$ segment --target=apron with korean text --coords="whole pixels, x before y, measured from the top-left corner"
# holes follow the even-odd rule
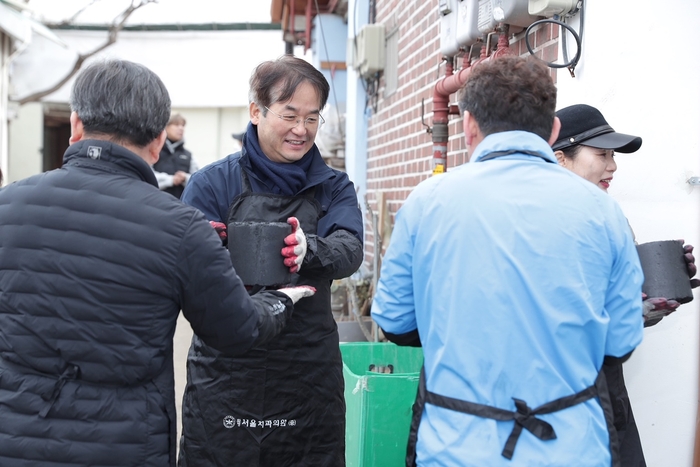
[[[195,336],[188,360],[188,392],[185,402],[198,410],[198,417],[182,421],[193,427],[189,431],[197,435],[195,440],[183,433],[187,460],[179,465],[204,465],[197,448],[189,449],[198,443],[207,443],[207,448],[200,451],[215,455],[206,459],[206,465],[275,466],[323,466],[336,467],[345,465],[345,419],[344,384],[337,326],[331,312],[330,297],[331,281],[304,276],[303,266],[300,274],[292,274],[292,285],[309,284],[317,289],[315,296],[302,299],[296,304],[291,318],[282,333],[264,345],[255,347],[240,357],[227,357],[208,347]],[[232,201],[226,224],[233,222],[285,222],[291,216],[297,217],[305,233],[315,234],[321,211],[320,204],[315,200],[313,187],[296,196],[252,192],[247,175],[242,171],[243,191]],[[229,244],[237,239],[229,238]]]

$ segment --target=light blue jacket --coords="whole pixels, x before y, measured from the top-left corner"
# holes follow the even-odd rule
[[[418,329],[424,351],[427,389],[437,394],[515,411],[513,397],[526,401],[533,408],[592,386],[606,356],[623,357],[641,343],[643,326],[641,292],[643,277],[630,228],[617,203],[598,187],[558,165],[546,141],[528,132],[513,131],[489,135],[476,147],[471,162],[417,185],[398,213],[372,308],[372,316],[383,330],[399,335]],[[558,439],[543,442],[524,429],[511,462],[500,455],[514,424],[482,418],[426,404],[418,434],[418,466],[610,466],[609,437],[601,407],[595,399],[539,418],[551,424]],[[484,161],[493,151],[525,150],[533,154],[516,153]]]

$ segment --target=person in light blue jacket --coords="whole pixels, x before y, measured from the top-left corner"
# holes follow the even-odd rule
[[[385,254],[371,314],[390,341],[405,345],[423,345],[424,365],[409,443],[407,466],[618,466],[617,443],[605,379],[601,369],[604,362],[625,361],[641,341],[643,328],[641,294],[643,276],[630,229],[618,204],[595,186],[558,165],[550,145],[557,139],[560,123],[555,116],[556,90],[546,67],[536,60],[509,56],[482,62],[473,70],[460,98],[470,162],[418,185],[397,214],[391,242]]]

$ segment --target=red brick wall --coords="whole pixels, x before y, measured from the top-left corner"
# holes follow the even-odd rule
[[[384,79],[380,79],[368,128],[367,201],[372,212],[391,217],[379,225],[393,224],[395,214],[411,191],[418,183],[432,175],[433,140],[421,121],[421,102],[425,103],[424,122],[432,127],[432,98],[434,85],[445,72],[445,64],[440,53],[438,3],[421,0],[376,0],[376,22],[385,24],[388,32],[398,26],[398,88],[392,95],[384,96]],[[530,44],[537,56],[550,62],[556,60],[558,48],[558,28],[548,24],[541,26],[530,35]],[[464,143],[461,116],[450,116],[447,168],[454,167],[466,162],[466,148]],[[375,227],[368,218],[365,237],[366,263],[371,266],[375,251]],[[521,55],[530,55],[522,37],[515,36],[511,41],[510,50]],[[376,225],[377,230],[383,234],[383,247],[387,248],[389,231]],[[459,58],[455,63],[455,70],[462,66]],[[449,103],[456,104],[456,96],[452,95]],[[380,195],[386,202],[379,206]],[[552,76],[556,81],[556,70],[552,69]]]

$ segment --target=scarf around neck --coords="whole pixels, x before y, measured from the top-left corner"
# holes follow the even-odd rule
[[[167,138],[166,137],[165,146],[171,154],[175,153],[176,149],[184,144],[184,139],[179,140],[174,142]]]
[[[249,122],[246,132],[243,144],[249,157],[250,162],[254,172],[263,179],[273,182],[272,193],[292,196],[297,194],[306,186],[307,180],[307,173],[316,154],[320,154],[315,144],[311,148],[300,160],[290,163],[280,163],[271,161],[263,152],[259,144],[257,130],[258,127]]]

